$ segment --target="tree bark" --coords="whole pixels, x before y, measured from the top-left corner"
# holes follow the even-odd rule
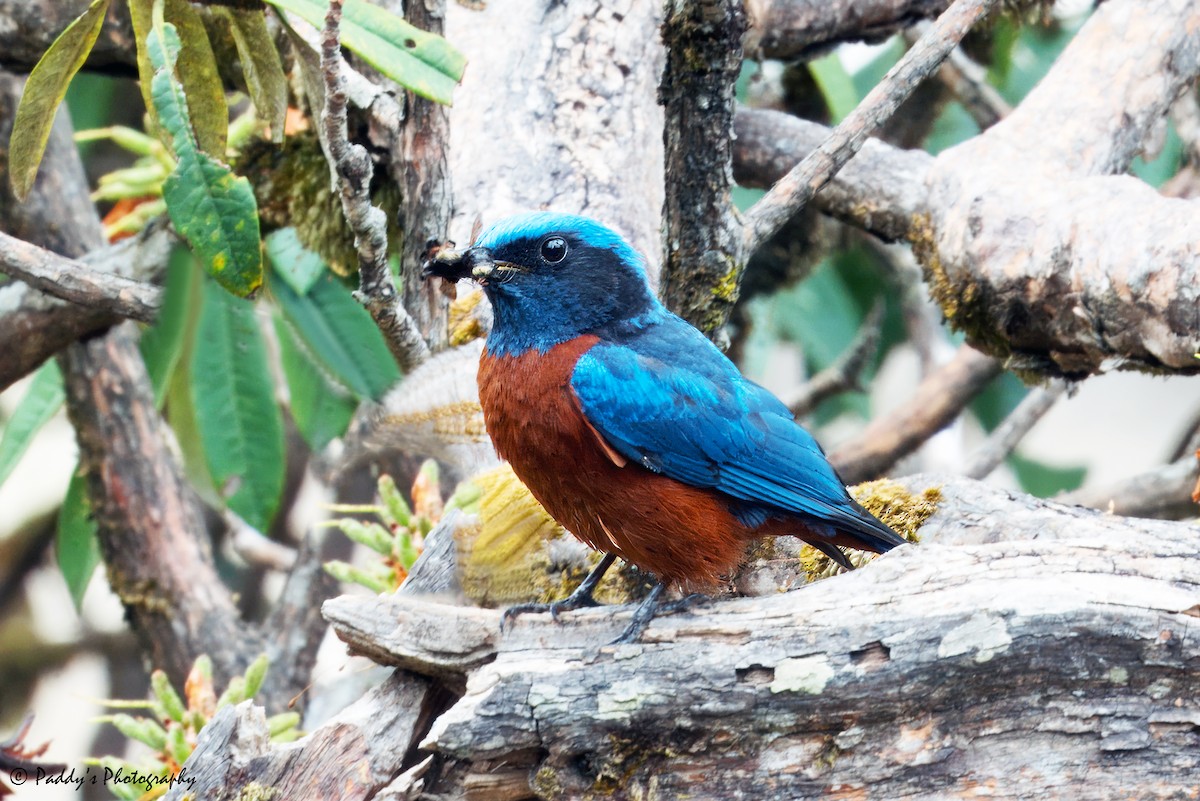
[[[1200,239],[1195,202],[1165,198],[1135,178],[1121,175],[1177,98],[1200,73],[1200,40],[1188,33],[1200,25],[1200,2],[1175,0],[1113,0],[1098,7],[1043,80],[1008,117],[980,136],[940,155],[929,177],[929,229],[913,236],[934,295],[950,321],[978,347],[1007,360],[1013,368],[1076,378],[1117,368],[1197,374],[1200,363],[1194,356],[1200,328],[1200,261],[1194,244]]]
[[[1007,493],[967,479],[915,475],[903,483],[913,493],[939,487],[938,511],[920,528],[921,542],[880,557],[859,570],[781,594],[722,601],[655,619],[637,645],[605,646],[627,622],[628,610],[595,609],[566,614],[557,624],[547,615],[524,616],[502,635],[498,611],[445,606],[413,597],[343,598],[326,602],[325,614],[351,649],[459,687],[460,700],[435,719],[420,744],[443,768],[425,778],[429,798],[532,798],[812,798],[1078,797],[1081,783],[1095,799],[1186,797],[1200,770],[1200,704],[1190,690],[1200,678],[1200,642],[1193,632],[1200,607],[1200,530],[1195,525],[1126,519]],[[296,760],[289,782],[301,781],[323,763]],[[501,785],[504,795],[472,794],[470,787]],[[189,768],[204,771],[207,761],[195,757]],[[285,757],[286,747],[272,750],[272,761]]]

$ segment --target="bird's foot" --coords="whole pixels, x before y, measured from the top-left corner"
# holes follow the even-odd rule
[[[710,602],[712,597],[697,592],[673,601],[664,603],[660,600],[665,587],[662,583],[658,583],[637,607],[629,624],[619,637],[609,644],[626,644],[635,642],[652,619],[659,614],[669,614],[687,610],[697,605]]]
[[[590,594],[580,597],[576,597],[580,594],[576,591],[566,598],[558,601],[547,603],[530,602],[513,605],[504,610],[501,619],[501,631],[509,628],[515,619],[522,614],[549,612],[554,622],[559,622],[559,615],[564,612],[600,605]]]
[[[594,597],[595,589],[615,559],[612,554],[606,554],[598,564],[574,592],[564,599],[548,603],[540,603],[534,602],[517,604],[506,609],[501,616],[500,627],[502,632],[512,624],[520,614],[549,612],[555,623],[559,622],[559,615],[563,612],[600,605]]]

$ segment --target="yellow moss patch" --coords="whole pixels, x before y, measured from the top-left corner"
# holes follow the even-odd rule
[[[277,794],[277,789],[257,783],[253,782],[246,785],[239,793],[237,797],[237,801],[271,801]]]
[[[942,497],[940,487],[931,487],[916,495],[898,483],[885,478],[860,484],[850,488],[851,495],[866,509],[907,540],[914,543],[919,541],[918,531],[927,519],[935,513]],[[827,556],[811,546],[806,545],[801,550],[799,558],[802,570],[810,581],[828,577],[843,572],[842,568]],[[857,568],[879,556],[873,553],[858,551],[847,551],[848,560]]]
[[[897,482],[887,479],[880,479],[875,481],[865,482],[850,488],[851,495],[869,511],[910,542],[919,542],[918,528],[935,513],[942,498],[941,487],[929,487],[919,494],[914,494]]]

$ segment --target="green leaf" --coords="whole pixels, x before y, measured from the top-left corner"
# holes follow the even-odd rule
[[[1013,453],[1009,455],[1007,462],[1016,474],[1021,487],[1027,492],[1038,497],[1051,497],[1059,493],[1076,489],[1081,486],[1087,473],[1086,466],[1054,466]]]
[[[298,430],[313,452],[319,452],[331,441],[345,433],[359,403],[344,388],[312,363],[306,350],[277,312],[275,322],[283,369],[291,400],[290,409]]]
[[[246,698],[253,699],[262,687],[269,668],[269,660],[266,654],[262,654],[251,663],[244,674],[245,687],[244,692]]]
[[[288,227],[276,231],[266,237],[265,242],[266,257],[277,274],[299,295],[306,295],[317,280],[328,270],[320,255],[306,249],[300,241],[295,227]]]
[[[341,31],[342,43],[383,74],[421,96],[445,104],[451,104],[453,90],[461,79],[466,62],[465,57],[442,37],[415,27],[387,10],[360,0],[346,0]],[[293,12],[320,30],[323,26],[328,4],[325,0],[266,0],[276,7]]]
[[[215,486],[230,508],[258,530],[265,531],[277,510],[284,483],[285,452],[281,412],[275,401],[265,344],[251,302],[234,298],[206,280],[196,340],[190,366],[191,401],[205,461]]]
[[[139,344],[140,350],[153,387],[157,406],[161,408],[172,376],[182,357],[190,315],[194,305],[193,300],[198,289],[194,284],[194,260],[189,252],[180,246],[172,250],[168,264],[165,283],[165,300],[155,323],[142,333]]]
[[[229,119],[223,85],[204,23],[196,9],[186,0],[164,0],[163,5],[163,19],[174,27],[181,44],[176,72],[192,112],[192,124],[201,149],[217,157],[224,156]],[[153,27],[152,18],[153,0],[130,0],[129,5],[138,51],[139,82],[146,107],[155,123],[159,124],[158,113],[153,100],[153,78],[156,71],[150,55],[149,38]]]
[[[1023,382],[1015,375],[1005,371],[992,381],[972,402],[970,407],[986,431],[991,432],[1013,411],[1029,391]]]
[[[345,287],[330,274],[326,274],[313,285],[307,295],[299,295],[284,281],[271,281],[271,292],[278,303],[287,324],[321,371],[359,399],[379,399],[400,378],[400,372],[378,329],[368,314],[351,296]]]
[[[35,66],[26,83],[15,115],[9,146],[8,161],[12,191],[18,200],[24,200],[33,185],[51,130],[57,109],[65,97],[69,84],[88,56],[101,30],[110,0],[93,0],[89,7],[58,36]]]
[[[7,479],[43,425],[50,420],[62,405],[65,398],[62,375],[56,361],[51,358],[36,372],[27,391],[5,426],[0,437],[0,486]]]
[[[819,87],[835,123],[840,122],[856,107],[860,98],[854,82],[842,63],[838,54],[834,52],[808,63],[809,72]]]
[[[259,117],[269,125],[272,142],[283,142],[287,101],[288,85],[274,41],[267,28],[264,11],[230,8],[217,10],[229,20],[231,33],[238,52],[249,93]]]
[[[172,24],[152,27],[147,43],[155,70],[152,89],[153,102],[164,130],[171,134],[178,165],[165,182],[163,194],[172,223],[211,275],[230,292],[241,297],[250,296],[260,287],[262,279],[262,260],[257,206],[249,182],[243,177],[237,177],[223,164],[197,148],[189,122],[187,98],[172,73],[181,46]]]
[[[82,600],[95,571],[101,560],[96,524],[91,515],[91,509],[87,494],[85,477],[77,470],[72,475],[57,521],[57,540],[56,547],[58,563],[77,610],[81,608]]]

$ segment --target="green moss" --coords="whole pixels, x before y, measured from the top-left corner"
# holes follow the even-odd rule
[[[971,344],[998,358],[1008,358],[1011,354],[1011,345],[1001,333],[989,310],[990,303],[984,288],[969,277],[959,281],[951,279],[939,255],[936,244],[936,234],[929,214],[913,215],[908,235],[914,255],[921,266],[932,297],[941,309],[947,322],[953,329],[963,332]]]
[[[562,796],[564,792],[563,786],[555,770],[549,766],[543,765],[536,772],[532,782],[532,788],[539,798],[557,798]]]
[[[238,160],[237,168],[250,179],[259,207],[260,217],[266,229],[294,226],[302,245],[320,256],[339,275],[346,276],[358,272],[358,257],[353,235],[344,218],[340,195],[331,190],[328,165],[314,131],[308,130],[288,136],[282,147],[260,141],[249,145]],[[389,252],[398,253],[402,245],[402,233],[398,223],[402,194],[399,187],[377,169],[371,187],[371,202],[383,210],[389,222],[387,231]]]
[[[885,478],[860,484],[850,488],[851,495],[865,508],[909,542],[919,542],[918,530],[930,516],[935,513],[942,497],[940,487],[931,487],[916,495],[898,483]],[[801,550],[799,558],[801,569],[811,582],[843,572],[842,568],[827,556],[816,549],[806,545]],[[855,567],[860,567],[878,556],[874,553],[851,551],[846,555]]]
[[[677,755],[670,749],[659,746],[652,746],[644,741],[621,737],[611,733],[608,737],[609,750],[595,777],[592,788],[597,794],[610,795],[622,793],[628,789],[630,779],[653,758],[671,759]]]

